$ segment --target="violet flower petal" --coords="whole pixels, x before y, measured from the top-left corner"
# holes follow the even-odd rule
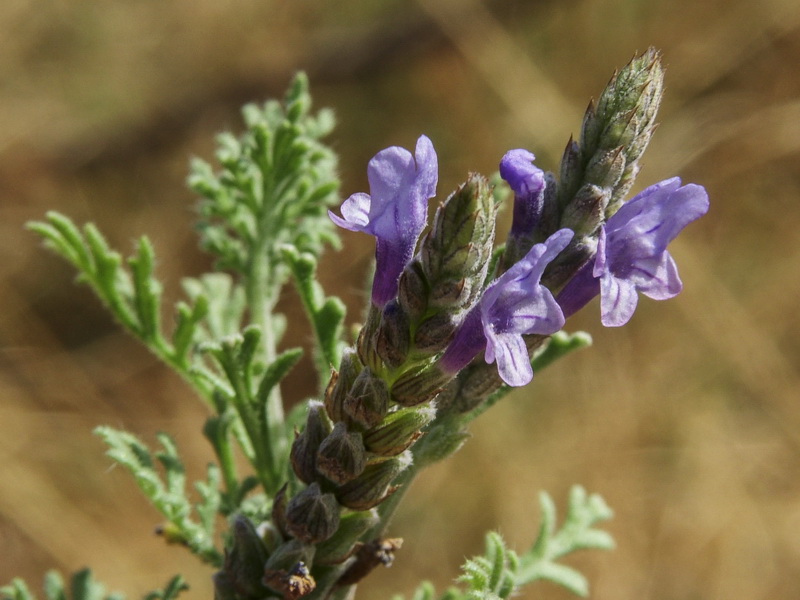
[[[675,262],[667,250],[668,245],[684,227],[707,212],[709,205],[707,193],[701,186],[690,184],[682,186],[679,178],[671,178],[650,186],[621,207],[600,230],[595,260],[584,265],[559,294],[558,300],[566,317],[575,313],[599,293],[601,297],[601,321],[606,326],[620,326],[628,322],[637,306],[639,292],[657,301],[672,298],[681,291],[682,285]]]
[[[479,304],[484,335],[486,339],[485,356],[487,363],[497,362],[499,375],[508,385],[519,386],[529,382],[532,376],[527,349],[522,336],[529,334],[549,335],[560,330],[564,323],[563,313],[549,290],[539,283],[546,266],[567,246],[573,235],[572,230],[562,229],[549,237],[544,243],[534,245],[522,260],[517,262],[487,289]]]
[[[542,215],[545,184],[544,172],[533,164],[534,154],[524,149],[515,149],[507,152],[501,160],[499,167],[500,175],[509,185],[515,194],[513,218],[509,239],[520,237],[530,233],[539,221]]]
[[[707,212],[709,204],[706,192],[701,186],[691,184],[681,187],[679,178],[672,178],[651,186],[624,205],[608,221],[601,231],[592,275],[600,279],[601,309],[601,322],[607,326],[619,326],[627,323],[636,308],[638,291],[655,300],[668,299],[678,294],[682,288],[676,265],[666,248],[684,227]]]
[[[560,330],[564,323],[564,317],[559,306],[548,289],[541,285],[540,280],[547,265],[567,246],[573,235],[570,229],[562,229],[551,236],[543,243],[534,245],[525,256],[491,284],[485,291],[479,303],[467,316],[442,357],[439,364],[447,372],[456,373],[467,365],[478,354],[483,350],[487,364],[497,363],[498,372],[505,383],[512,386],[526,385],[531,379],[533,374],[523,335],[532,334],[548,335]]]
[[[330,217],[334,223],[348,230],[365,232],[376,237],[376,270],[373,283],[372,298],[374,304],[382,307],[396,295],[399,276],[412,257],[418,239],[427,222],[427,201],[435,195],[438,176],[438,164],[436,154],[430,139],[423,135],[418,139],[414,156],[406,149],[394,146],[380,151],[370,160],[368,167],[369,195],[363,193],[353,194],[341,205],[342,218],[329,211]]]

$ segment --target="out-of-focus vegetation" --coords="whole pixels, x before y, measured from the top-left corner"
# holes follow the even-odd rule
[[[473,428],[474,438],[458,455],[421,476],[391,532],[407,539],[393,569],[372,576],[359,590],[363,599],[410,591],[419,576],[445,587],[465,557],[481,551],[485,529],[498,528],[512,547],[526,548],[536,533],[538,489],[561,499],[574,482],[602,494],[615,510],[616,551],[577,558],[598,599],[695,597],[756,600],[794,597],[800,577],[800,310],[800,76],[800,8],[794,0],[558,1],[489,0],[343,1],[43,2],[4,0],[0,8],[0,397],[0,584],[18,575],[36,583],[51,566],[70,572],[88,564],[111,587],[135,596],[181,571],[192,584],[191,598],[211,598],[209,571],[153,535],[156,517],[125,472],[113,470],[91,428],[102,422],[152,438],[159,429],[174,432],[192,473],[199,476],[212,453],[199,433],[206,412],[179,380],[116,328],[87,289],[73,285],[71,269],[42,248],[22,224],[54,208],[81,221],[94,220],[115,246],[128,251],[135,236],[146,232],[156,245],[168,300],[179,296],[179,277],[207,270],[210,260],[197,249],[192,194],[183,186],[190,155],[210,156],[216,131],[240,128],[239,105],[281,94],[295,69],[308,71],[317,104],[335,107],[340,123],[332,142],[342,156],[343,194],[366,190],[365,161],[388,144],[411,146],[420,132],[431,136],[440,156],[440,196],[445,196],[471,170],[491,173],[507,148],[528,147],[552,170],[570,133],[577,133],[585,103],[636,50],[661,47],[667,69],[666,101],[636,189],[672,175],[707,186],[711,213],[686,231],[672,248],[687,289],[667,304],[644,300],[630,326],[603,331],[594,303],[569,326],[591,331],[596,345],[537,375],[533,385],[492,409]],[[321,268],[327,293],[342,295],[357,319],[372,240],[347,234],[347,253],[328,255]],[[294,375],[295,402],[314,392],[300,367]],[[544,585],[528,597],[563,598],[567,593]],[[286,311],[300,319],[294,298],[287,297]]]

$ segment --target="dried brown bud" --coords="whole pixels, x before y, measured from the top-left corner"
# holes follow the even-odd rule
[[[305,544],[297,539],[293,539],[283,545],[274,553],[270,557],[263,570],[263,584],[281,594],[285,600],[295,600],[311,593],[316,588],[316,583],[306,566],[312,564],[316,546]],[[258,597],[260,599],[266,597],[263,595]]]
[[[312,593],[316,587],[316,582],[304,562],[299,562],[288,571],[284,570],[265,569],[263,579],[263,583],[273,589],[282,593],[284,600],[296,600]]]
[[[394,553],[402,547],[403,538],[387,538],[374,540],[363,545],[358,551],[355,560],[337,582],[338,585],[352,585],[358,583],[378,566],[390,567],[394,560]]]
[[[346,483],[361,474],[366,465],[366,453],[361,434],[357,432],[349,432],[345,423],[339,422],[334,427],[333,431],[321,444],[317,458],[317,471],[330,480],[338,484]]]

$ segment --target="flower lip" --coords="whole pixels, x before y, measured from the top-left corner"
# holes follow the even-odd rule
[[[534,245],[522,260],[517,262],[487,289],[480,303],[481,317],[486,343],[485,359],[490,364],[496,361],[501,378],[509,385],[518,386],[527,384],[533,376],[527,349],[522,336],[532,334],[550,335],[563,327],[565,319],[551,292],[539,282],[546,267],[568,244],[574,235],[570,229],[563,229],[554,233],[543,243]]]
[[[531,379],[533,374],[523,335],[534,334],[549,335],[559,330],[564,324],[564,315],[548,289],[541,285],[540,280],[545,268],[568,244],[574,235],[570,229],[562,229],[553,234],[543,243],[534,245],[522,259],[516,263],[487,288],[477,306],[469,313],[441,360],[441,366],[447,371],[456,372],[465,366],[481,351],[485,351],[486,363],[497,363],[498,372],[505,383],[512,386],[526,385]]]
[[[710,206],[705,188],[694,184],[682,185],[678,177],[665,180],[647,188],[621,207],[600,230],[595,260],[584,266],[559,294],[559,301],[565,314],[569,316],[581,308],[599,293],[601,297],[601,322],[606,326],[622,326],[630,320],[638,303],[638,292],[657,300],[672,298],[681,291],[682,285],[675,262],[666,247],[687,225],[705,214]]]
[[[407,149],[395,146],[379,151],[368,163],[368,178],[371,194],[359,193],[351,195],[341,206],[342,218],[329,211],[329,215],[334,223],[345,229],[364,232],[376,237],[376,271],[373,287],[373,303],[382,307],[396,295],[399,276],[412,257],[418,239],[427,222],[427,201],[435,195],[438,176],[438,163],[437,156],[430,139],[423,135],[417,140],[414,157]]]

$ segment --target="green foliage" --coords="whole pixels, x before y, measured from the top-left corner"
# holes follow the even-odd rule
[[[111,248],[93,223],[79,228],[66,216],[50,211],[45,221],[28,224],[50,247],[76,267],[79,280],[89,285],[127,331],[143,342],[158,358],[182,375],[213,411],[203,429],[219,461],[209,466],[208,480],[194,483],[202,498],[195,508],[198,520],[191,519],[192,505],[186,496],[183,468],[170,437],[160,436],[164,449],[153,458],[146,447],[133,436],[107,428],[97,430],[110,446],[109,455],[132,471],[140,487],[166,518],[165,538],[184,544],[204,559],[217,565],[221,554],[213,547],[215,514],[265,514],[275,493],[292,475],[287,454],[295,421],[287,422],[283,412],[280,383],[302,355],[302,349],[278,350],[287,320],[274,309],[282,289],[292,276],[315,329],[321,379],[328,376],[331,364],[339,364],[344,306],[337,298],[326,298],[315,278],[316,259],[326,243],[339,244],[326,208],[338,201],[335,154],[319,141],[332,130],[335,121],[329,109],[312,116],[307,78],[300,73],[291,85],[283,103],[268,101],[263,107],[247,106],[243,111],[247,129],[239,138],[227,133],[219,137],[217,157],[222,169],[217,173],[204,161],[194,160],[188,185],[201,196],[201,244],[217,257],[218,267],[232,271],[209,273],[182,281],[189,300],[176,303],[171,331],[162,324],[161,285],[155,274],[156,257],[151,241],[142,236],[129,259]],[[242,477],[237,474],[236,446],[252,465],[255,474]],[[160,462],[165,474],[162,480],[154,466]],[[264,493],[251,495],[260,484]]]
[[[593,528],[595,524],[610,519],[614,514],[602,498],[597,494],[588,495],[582,487],[574,485],[570,493],[566,517],[560,529],[556,529],[556,508],[550,496],[545,493],[540,494],[542,517],[539,535],[533,547],[521,557],[516,583],[519,587],[542,578],[561,585],[580,596],[588,596],[588,584],[584,576],[571,568],[556,562],[560,558],[574,551],[585,549],[611,549],[615,546],[612,537],[605,531]]]
[[[215,519],[221,507],[219,470],[214,464],[208,467],[207,481],[194,483],[201,500],[193,505],[187,496],[185,470],[172,438],[165,433],[157,434],[163,450],[156,452],[155,458],[145,444],[132,434],[103,426],[94,430],[109,446],[108,455],[131,472],[141,490],[165,518],[168,523],[159,530],[168,542],[183,545],[206,562],[216,566],[221,565],[222,555],[214,546]],[[158,472],[157,463],[163,470],[163,476]],[[198,516],[196,521],[192,516],[193,511]]]
[[[48,572],[45,577],[43,586],[45,600],[124,600],[125,596],[118,593],[107,594],[104,586],[93,578],[92,572],[88,569],[84,569],[73,574],[67,587],[61,575],[55,571]],[[172,578],[162,590],[155,590],[145,595],[142,600],[175,600],[181,592],[187,590],[188,586],[179,574]],[[5,600],[36,600],[37,596],[31,593],[25,582],[20,579],[14,579],[10,585],[0,588],[0,599]]]
[[[247,441],[243,446],[245,454],[252,464],[263,487],[270,495],[275,494],[288,475],[288,464],[289,432],[284,421],[283,414],[270,399],[277,385],[302,356],[302,349],[287,350],[265,365],[258,361],[256,355],[261,339],[261,330],[255,326],[248,326],[242,333],[224,338],[218,343],[205,343],[203,350],[213,356],[221,368],[227,382],[215,381],[216,402],[220,414],[225,414],[232,407],[244,429]]]
[[[578,596],[584,597],[588,595],[588,584],[584,576],[572,568],[557,562],[561,558],[580,549],[610,549],[614,547],[613,539],[607,532],[593,528],[594,524],[611,518],[612,512],[599,495],[588,496],[583,488],[575,485],[570,493],[567,515],[561,527],[556,530],[556,513],[554,504],[549,495],[543,492],[540,497],[542,521],[536,542],[528,551],[520,555],[508,548],[499,534],[492,532],[486,535],[486,550],[484,555],[471,558],[462,566],[463,573],[457,580],[462,586],[450,588],[438,598],[442,600],[498,600],[512,597],[524,586],[538,580],[547,580],[563,586]],[[411,600],[436,600],[435,590],[429,582],[423,582],[415,592]]]
[[[255,262],[264,261],[267,272],[261,274],[273,285],[279,285],[286,275],[280,248],[285,244],[318,257],[325,243],[338,243],[325,209],[338,202],[335,154],[318,141],[333,129],[334,119],[331,110],[322,110],[315,116],[310,115],[311,102],[306,75],[299,74],[290,87],[282,104],[271,100],[262,107],[247,105],[243,111],[248,130],[238,138],[228,134],[219,135],[216,157],[222,168],[217,174],[207,162],[197,159],[193,161],[188,182],[190,187],[203,198],[199,208],[203,219],[200,226],[203,247],[218,257],[218,268],[235,271],[247,278],[253,276]]]
[[[128,268],[123,267],[122,255],[110,248],[101,233],[90,223],[80,229],[67,217],[56,212],[47,212],[47,222],[31,222],[28,227],[44,237],[46,244],[72,263],[78,270],[78,278],[90,286],[122,325],[140,340],[162,360],[184,376],[203,397],[210,398],[211,390],[201,373],[207,368],[191,358],[192,345],[199,336],[199,325],[208,315],[208,296],[198,292],[191,304],[178,303],[176,325],[171,336],[164,335],[160,322],[161,302],[161,285],[154,277],[155,252],[147,237],[140,238],[134,254],[126,260]]]
[[[325,297],[321,286],[316,279],[317,260],[312,253],[299,253],[294,247],[286,246],[283,250],[283,256],[290,268],[299,294],[315,334],[317,369],[321,376],[340,363],[345,344],[342,340],[342,333],[345,310],[343,302],[337,297]],[[326,382],[323,376],[321,383]]]

